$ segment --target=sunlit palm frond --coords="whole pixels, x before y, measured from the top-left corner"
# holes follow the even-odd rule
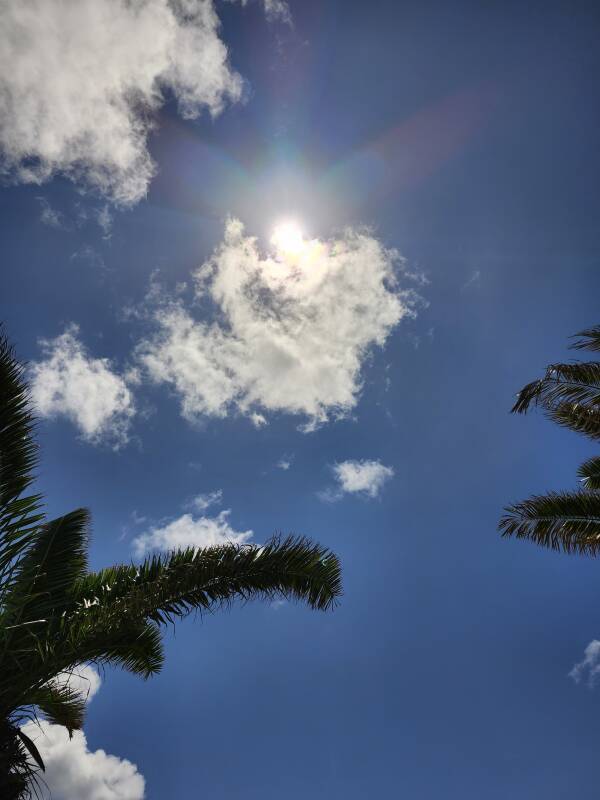
[[[542,496],[536,496],[506,508],[506,514],[501,520],[499,526],[503,536],[510,536],[527,539],[539,545],[568,553],[580,553],[594,556],[600,553],[600,494],[582,491],[573,493],[552,493]]]

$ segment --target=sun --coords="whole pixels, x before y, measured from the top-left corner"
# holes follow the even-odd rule
[[[301,228],[296,222],[290,221],[280,223],[276,226],[270,239],[271,243],[280,254],[284,256],[299,256],[306,247],[307,243],[303,236]]]

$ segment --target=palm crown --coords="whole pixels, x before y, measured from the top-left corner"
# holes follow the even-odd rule
[[[40,712],[52,723],[63,725],[71,732],[83,725],[84,701],[62,678],[83,662],[118,666],[146,678],[160,671],[163,661],[161,627],[195,610],[208,611],[239,599],[282,597],[306,602],[311,608],[325,610],[332,607],[341,593],[340,565],[336,556],[328,550],[303,538],[273,539],[264,546],[228,545],[197,549],[190,548],[148,558],[140,565],[117,565],[95,572],[88,571],[89,513],[81,508],[49,522],[43,517],[40,495],[27,494],[38,458],[32,432],[34,423],[23,372],[5,338],[0,336],[0,797],[23,798],[31,793],[36,771],[44,766],[36,746],[21,729],[21,723]]]
[[[500,521],[500,529],[503,535],[529,539],[542,546],[558,550],[596,555],[600,552],[600,456],[594,456],[583,463],[577,472],[582,485],[580,491],[553,493],[535,496],[506,508],[506,514]],[[525,413],[533,406],[540,406],[551,420],[596,440],[600,440],[600,361],[552,364],[547,367],[544,377],[528,384],[522,389],[512,410],[516,413]],[[581,332],[572,347],[581,350],[600,351],[600,325]]]

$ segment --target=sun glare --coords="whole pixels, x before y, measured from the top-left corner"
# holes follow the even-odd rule
[[[300,227],[294,222],[285,222],[276,226],[271,237],[271,244],[275,247],[277,251],[284,255],[297,256],[303,251],[307,244],[303,237]]]

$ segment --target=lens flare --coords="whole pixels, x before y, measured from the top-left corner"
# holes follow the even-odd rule
[[[284,222],[276,226],[270,240],[272,244],[278,252],[285,256],[299,256],[305,248],[307,244],[303,237],[300,227],[294,222]]]

